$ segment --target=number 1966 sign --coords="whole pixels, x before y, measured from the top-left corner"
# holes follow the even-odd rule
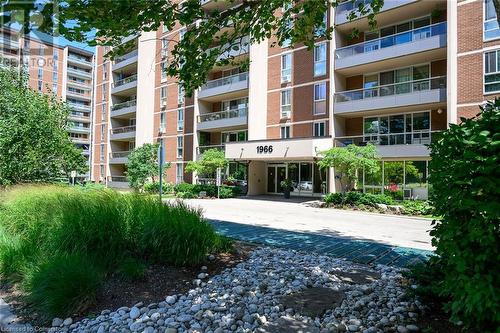
[[[261,145],[256,147],[256,152],[259,154],[263,154],[272,153],[273,151],[273,146],[271,145]]]

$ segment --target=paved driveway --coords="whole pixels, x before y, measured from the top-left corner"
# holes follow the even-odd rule
[[[424,250],[433,250],[431,239],[428,232],[431,228],[431,219],[387,215],[332,209],[307,207],[298,202],[286,202],[255,198],[237,199],[212,200],[208,199],[194,199],[186,200],[190,205],[202,207],[206,218],[213,220],[238,223],[238,225],[271,228],[279,232],[279,230],[334,237],[344,239],[366,241],[392,246]],[[257,229],[264,232],[268,229]]]

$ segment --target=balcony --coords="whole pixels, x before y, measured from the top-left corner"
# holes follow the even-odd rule
[[[71,141],[75,144],[84,144],[88,145],[90,142],[89,138],[78,138],[70,137]]]
[[[405,158],[428,157],[430,152],[427,146],[428,145],[439,137],[441,131],[419,131],[399,133],[389,134],[369,134],[362,136],[356,136],[334,137],[334,145],[338,147],[344,147],[351,144],[363,146],[370,142],[376,146],[378,154],[381,158]]]
[[[334,113],[338,115],[348,114],[374,110],[397,108],[401,111],[415,106],[423,107],[437,103],[446,104],[446,76],[432,78],[398,83],[370,88],[340,92],[335,94]]]
[[[78,77],[87,79],[91,79],[92,77],[92,72],[81,69],[76,69],[68,66],[67,69],[68,74],[71,74]]]
[[[217,61],[219,61],[227,59],[232,59],[248,54],[249,52],[250,47],[249,40],[248,36],[244,36],[243,38],[242,36],[240,43],[235,45],[232,44],[224,44],[221,48],[222,50],[226,50],[217,58]],[[237,51],[234,48],[232,47],[237,45],[238,47]],[[211,48],[207,51],[210,52]]]
[[[114,104],[111,108],[111,117],[122,117],[129,116],[135,114],[137,107],[136,109],[137,101],[135,100],[131,100],[133,101],[128,101],[120,103]]]
[[[72,109],[79,111],[87,112],[91,112],[91,106],[89,105],[78,104],[78,103],[67,102],[68,106]]]
[[[198,117],[198,130],[202,130],[206,131],[218,129],[226,129],[245,126],[247,125],[247,107],[243,107],[243,108],[228,110],[217,112],[203,114]]]
[[[108,186],[112,188],[121,188],[125,189],[130,187],[129,186],[126,176],[110,176],[109,179]]]
[[[371,0],[357,0],[353,1],[351,0],[347,0],[347,1],[340,3],[337,7],[335,11],[335,24],[340,25],[351,22],[349,18],[350,13],[361,5],[363,4],[368,7],[370,6]],[[386,0],[383,5],[379,12],[379,14],[386,11],[405,5],[415,2],[417,0]]]
[[[245,72],[234,75],[214,80],[209,81],[204,85],[202,87],[198,95],[198,99],[203,99],[209,101],[217,101],[217,96],[224,95],[224,99],[231,99],[244,96],[248,87],[248,72]]]
[[[75,55],[69,54],[68,57],[68,62],[71,63],[85,67],[90,68],[92,68],[92,63],[91,59],[90,62],[87,58]]]
[[[138,50],[136,49],[115,59],[112,69],[113,69],[113,71],[121,70],[133,64],[137,63],[138,59]]]
[[[69,126],[67,129],[68,132],[84,134],[89,134],[90,132],[90,127],[76,126]]]
[[[136,88],[137,86],[137,74],[136,74],[129,76],[114,82],[112,86],[112,94],[125,94],[129,91]]]
[[[114,152],[110,153],[109,162],[111,164],[127,164],[128,162],[128,156],[130,153],[130,151],[116,151],[118,152]]]
[[[135,138],[136,127],[137,126],[133,125],[131,126],[119,127],[111,129],[111,135],[110,139],[113,140],[121,140],[128,141]]]
[[[431,59],[439,59],[441,56],[446,57],[447,35],[447,22],[439,23],[376,39],[353,45],[337,49],[335,55],[335,69],[344,74],[364,73],[376,70],[372,64],[385,60],[384,66],[393,68],[410,63],[416,63],[425,62]],[[389,58],[393,61],[388,62]]]
[[[92,85],[91,82],[82,82],[68,79],[67,81],[67,85],[70,86],[78,88],[87,90],[91,90]]]
[[[15,50],[19,49],[19,40],[14,40],[2,34],[0,34],[0,44],[2,47],[3,48],[8,49]]]
[[[68,90],[66,92],[67,97],[68,96],[74,98],[90,101],[91,100],[91,96],[89,92],[88,94],[76,92]]]
[[[81,115],[75,114],[70,113],[70,114],[68,117],[69,120],[72,121],[81,122],[90,123],[90,116]]]

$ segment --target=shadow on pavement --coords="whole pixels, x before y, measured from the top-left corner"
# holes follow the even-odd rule
[[[370,241],[344,236],[330,230],[320,230],[316,232],[300,232],[238,223],[218,220],[210,220],[215,229],[221,234],[238,240],[284,248],[301,251],[308,251],[346,259],[357,263],[366,264],[381,264],[399,267],[407,267],[425,261],[434,252],[424,250],[394,246],[374,241]]]

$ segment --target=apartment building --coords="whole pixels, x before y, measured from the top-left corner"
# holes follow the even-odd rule
[[[490,0],[463,1],[387,0],[377,17],[378,24],[375,32],[369,28],[367,16],[349,22],[348,16],[357,4],[347,0],[325,15],[325,23],[335,27],[332,40],[318,40],[312,51],[301,45],[273,47],[274,39],[251,45],[244,44],[229,55],[250,60],[249,71],[243,71],[237,67],[213,68],[205,85],[187,99],[176,80],[165,75],[163,69],[176,40],[181,39],[186,28],[178,26],[169,31],[157,31],[129,37],[137,41],[129,53],[113,62],[103,57],[106,49],[98,47],[97,54],[93,179],[118,187],[126,187],[127,154],[136,146],[162,140],[166,148],[166,161],[173,165],[167,172],[168,182],[204,182],[203,176],[185,173],[184,165],[211,148],[223,149],[230,164],[226,173],[247,185],[249,195],[281,193],[281,180],[291,179],[294,187],[291,195],[314,196],[342,190],[335,170],[321,170],[317,164],[323,150],[336,146],[375,144],[382,159],[380,174],[361,174],[358,188],[371,193],[395,192],[401,198],[428,198],[428,145],[451,123],[457,123],[461,116],[474,116],[478,106],[500,89],[496,52],[498,25]],[[221,2],[205,1],[202,5],[209,10]],[[361,32],[355,40],[350,34],[354,26]]]
[[[28,74],[28,83],[31,88],[46,94],[55,94],[59,99],[67,102],[71,109],[69,118],[71,123],[67,130],[71,139],[78,148],[82,148],[90,167],[90,157],[92,98],[93,80],[93,53],[73,46],[61,46],[30,35],[26,36],[21,35],[18,30],[2,27],[0,31],[0,47],[1,66],[13,67],[25,70]],[[82,179],[90,179],[90,173],[85,175],[78,175]]]

